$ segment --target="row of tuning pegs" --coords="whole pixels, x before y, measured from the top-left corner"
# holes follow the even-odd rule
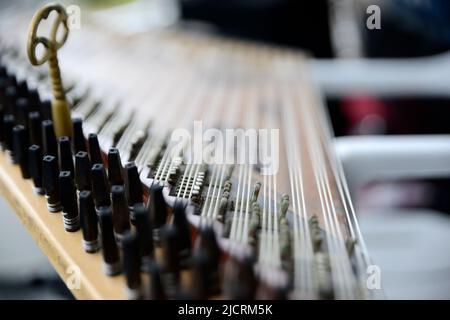
[[[202,226],[194,242],[183,204],[177,204],[170,209],[165,202],[162,185],[155,185],[145,191],[136,166],[132,161],[123,166],[118,148],[110,148],[106,155],[102,154],[97,135],[93,132],[86,137],[83,131],[83,121],[79,118],[72,119],[73,137],[56,137],[52,121],[50,101],[42,101],[37,91],[28,87],[26,81],[18,81],[0,62],[0,144],[13,164],[18,164],[23,178],[31,180],[35,194],[45,196],[48,210],[55,215],[62,211],[63,226],[67,232],[82,232],[83,240],[82,246],[87,253],[101,252],[103,259],[103,272],[110,277],[124,273],[126,280],[126,292],[130,298],[151,298],[155,299],[176,298],[206,298],[219,293],[223,286],[229,298],[243,297],[248,299],[252,294],[243,294],[242,286],[247,282],[241,280],[242,272],[228,272],[228,276],[221,277],[219,273],[221,254],[212,226]],[[244,265],[229,258],[228,265],[234,264],[233,270],[250,270]],[[181,277],[186,271],[190,274],[188,283]]]

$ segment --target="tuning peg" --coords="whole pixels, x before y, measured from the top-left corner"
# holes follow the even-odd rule
[[[150,214],[150,218],[154,229],[153,234],[156,243],[159,243],[159,229],[165,225],[167,220],[168,214],[168,209],[162,192],[164,187],[157,185],[155,185],[150,188],[150,193],[148,205]]]
[[[73,156],[72,154],[70,138],[66,136],[64,136],[59,138],[59,152],[60,170],[63,171],[69,171],[71,175],[72,178],[74,178],[74,169]]]
[[[167,298],[161,277],[161,269],[154,259],[146,262],[145,270],[148,272],[150,280],[149,282],[150,286],[149,290],[150,296],[149,298],[152,300],[164,300]]]
[[[28,133],[26,129],[23,125],[16,125],[13,129],[13,151],[16,161],[19,165],[21,170],[22,178],[27,179],[31,177],[29,172],[28,165],[28,150],[29,144]]]
[[[93,253],[98,251],[100,247],[98,239],[98,220],[91,192],[87,190],[79,192],[79,206],[80,224],[82,229],[83,237],[83,246],[85,251],[89,253]]]
[[[134,212],[133,208],[135,204],[142,203],[143,199],[143,188],[141,183],[136,165],[132,162],[130,162],[125,165],[126,184],[126,190],[127,194],[128,204],[130,208],[132,221],[133,223],[134,217]]]
[[[128,230],[124,235],[122,239],[123,264],[123,268],[126,278],[126,295],[129,297],[127,298],[135,300],[143,297],[141,284],[142,283],[141,276],[141,261],[139,252],[139,248],[137,239],[135,235]]]
[[[114,227],[114,231],[119,244],[120,246],[123,235],[130,229],[130,216],[124,188],[122,185],[113,185],[111,188],[111,194],[112,210]]]
[[[238,258],[230,256],[226,261],[224,269],[223,288],[224,294],[227,299],[240,300],[250,300],[254,298],[256,289],[256,280],[254,270],[253,260],[249,258]]]
[[[190,233],[189,224],[186,217],[185,206],[181,203],[176,203],[173,209],[173,225],[177,228],[178,234],[178,244],[180,257],[183,261],[190,255],[191,247],[191,237]]]
[[[28,113],[28,123],[30,142],[35,145],[42,146],[42,134],[41,123],[42,121],[40,113],[36,111],[35,111]]]
[[[116,148],[110,148],[108,152],[108,178],[110,182],[111,185],[122,185],[124,184],[123,175],[123,171],[119,150]]]
[[[59,174],[58,165],[56,157],[49,155],[43,157],[43,184],[47,201],[47,206],[49,211],[53,213],[61,211],[60,195],[59,182]]]
[[[105,170],[103,165],[98,163],[93,165],[91,170],[92,188],[96,209],[102,206],[111,206],[110,195],[110,188],[106,176]]]
[[[76,191],[74,186],[72,173],[69,171],[61,171],[59,177],[60,194],[61,198],[61,203],[63,211],[63,221],[65,230],[69,232],[74,232],[80,230],[80,224],[78,212],[78,208]]]
[[[29,171],[34,183],[34,187],[33,189],[35,193],[39,195],[43,195],[44,191],[42,183],[43,178],[42,175],[42,153],[40,145],[31,145],[28,150]]]
[[[53,125],[53,122],[50,120],[45,120],[43,121],[42,122],[42,133],[43,147],[44,155],[50,155],[55,157],[56,159],[58,156],[58,146]]]
[[[147,209],[143,203],[138,203],[134,205],[135,224],[140,251],[143,261],[153,258],[154,252],[154,246],[152,234],[152,227],[151,222],[149,218],[149,214]]]
[[[90,161],[92,165],[99,164],[104,165],[99,144],[97,135],[93,133],[90,133],[88,137],[88,147],[89,151]]]
[[[91,167],[89,159],[87,152],[83,151],[79,151],[75,156],[75,183],[78,190],[79,191],[89,190],[90,191],[92,190],[91,177]]]
[[[13,145],[13,128],[15,125],[15,120],[13,115],[11,114],[5,114],[3,118],[3,127],[4,145],[4,149],[6,149],[9,156],[9,160],[13,163],[16,163],[16,160],[14,156]]]
[[[73,130],[73,146],[74,152],[75,154],[79,152],[80,151],[87,151],[85,138],[83,132],[82,121],[83,120],[79,118],[75,118],[72,120]]]
[[[102,252],[103,256],[104,264],[104,273],[109,276],[113,276],[119,274],[121,271],[121,266],[118,248],[115,239],[113,229],[113,223],[111,210],[109,206],[103,206],[98,209],[99,213],[101,232],[101,240],[103,248]]]
[[[164,283],[168,293],[170,296],[174,296],[178,290],[180,279],[180,265],[178,241],[178,233],[176,227],[172,225],[166,225],[161,230],[162,257],[163,265],[162,264],[163,271]]]

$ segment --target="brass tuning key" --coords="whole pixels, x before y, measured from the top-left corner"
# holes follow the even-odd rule
[[[32,65],[38,66],[43,64],[48,61],[49,65],[49,71],[52,84],[53,97],[52,102],[52,113],[55,131],[57,137],[66,136],[72,137],[72,128],[69,105],[67,101],[63,87],[59,65],[57,55],[57,51],[63,46],[67,39],[69,31],[67,23],[68,16],[63,6],[56,4],[48,4],[35,13],[32,19],[29,29],[27,48],[28,57]],[[46,20],[53,11],[57,12],[57,16],[52,26],[49,38],[38,36],[37,33],[42,20]],[[40,43],[44,48],[44,52],[41,58],[36,57],[36,49]],[[63,33],[59,42],[57,36],[61,26]]]

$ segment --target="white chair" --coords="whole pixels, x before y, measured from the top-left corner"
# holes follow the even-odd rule
[[[450,216],[431,210],[423,209],[374,208],[368,209],[359,208],[361,213],[358,218],[367,246],[375,263],[380,266],[383,286],[386,298],[407,299],[450,299],[450,256],[448,246],[450,242]],[[337,138],[335,142],[336,151],[342,163],[352,197],[357,199],[359,190],[370,182],[388,179],[450,177],[450,135],[428,135],[426,136],[362,136]]]

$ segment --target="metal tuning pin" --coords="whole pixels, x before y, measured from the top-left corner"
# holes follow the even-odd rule
[[[28,118],[28,124],[30,139],[31,144],[42,146],[42,139],[41,122],[42,122],[40,113],[36,111],[34,111],[29,113]]]
[[[113,185],[111,188],[111,195],[112,209],[114,229],[115,234],[118,244],[121,245],[122,238],[125,233],[130,230],[130,217],[129,210],[125,194],[125,188],[121,185]]]
[[[149,214],[147,209],[143,203],[134,204],[135,224],[140,252],[143,261],[143,265],[145,268],[145,262],[153,258],[154,254],[154,245],[153,241],[151,223],[149,218]]]
[[[89,158],[88,153],[84,151],[79,151],[75,156],[75,182],[77,189],[79,192],[87,190],[89,191],[92,190],[91,179],[91,166]]]
[[[103,161],[99,144],[97,135],[93,133],[90,133],[88,137],[88,145],[90,160],[92,165],[99,164],[104,164]]]
[[[63,171],[69,171],[71,175],[72,179],[74,176],[74,169],[73,156],[72,154],[70,138],[66,136],[62,136],[64,137],[60,137],[58,142],[59,148],[59,152],[60,170]]]
[[[142,203],[143,199],[143,190],[136,165],[132,162],[125,164],[126,182],[126,191],[128,202],[130,208],[131,214],[131,219],[134,223],[134,212],[133,208],[135,204]]]
[[[41,195],[45,194],[42,183],[43,181],[42,172],[42,153],[40,145],[31,145],[28,150],[28,159],[29,171],[33,181],[34,185],[33,189],[36,194]]]
[[[80,222],[82,230],[83,236],[83,246],[85,251],[89,253],[93,253],[98,251],[100,247],[98,239],[98,220],[97,215],[95,210],[91,192],[86,190],[79,192],[79,208]]]
[[[85,137],[84,138],[82,123],[82,119],[78,118],[74,118],[73,120],[72,118],[73,132],[73,149],[75,154],[79,152],[79,151],[83,151],[85,152],[87,151]]]
[[[290,202],[290,198],[289,195],[283,193],[280,205],[280,218],[285,218],[289,207]]]
[[[28,133],[26,129],[23,125],[16,125],[13,129],[13,153],[16,161],[15,162],[19,164],[22,176],[25,179],[29,179],[30,175],[28,167],[28,150],[29,144]]]
[[[162,192],[164,187],[157,185],[155,185],[150,188],[150,193],[148,205],[149,209],[150,217],[152,224],[153,228],[153,236],[156,243],[158,244],[160,240],[159,233],[160,228],[164,226],[166,223],[168,215],[168,209]]]
[[[103,256],[104,266],[103,270],[106,275],[111,276],[118,275],[121,271],[121,266],[118,248],[115,239],[113,229],[113,223],[111,210],[109,206],[103,206],[98,209],[99,213],[100,226],[101,230],[101,240],[103,248],[102,252]]]
[[[59,177],[60,194],[61,198],[61,203],[63,210],[63,221],[65,230],[69,232],[74,232],[80,229],[80,224],[78,212],[77,196],[76,193],[71,172],[69,171],[61,171]]]
[[[129,231],[127,231],[124,235],[122,239],[123,264],[123,268],[126,278],[126,294],[128,298],[134,300],[141,299],[143,296],[142,288],[141,271],[141,261],[138,242],[136,235]]]
[[[261,187],[262,184],[259,182],[257,182],[254,187],[254,188],[250,201],[250,203],[253,203],[257,201],[259,193],[260,193]]]
[[[91,171],[92,189],[94,198],[95,206],[97,210],[103,206],[111,206],[110,194],[110,190],[108,182],[106,177],[106,173],[103,164],[93,164]]]
[[[108,178],[110,182],[111,185],[124,185],[123,172],[119,150],[116,148],[110,148],[108,152]]]
[[[47,201],[47,206],[49,211],[53,213],[58,212],[62,210],[60,201],[59,184],[59,174],[58,165],[56,157],[49,155],[43,157],[43,184]]]
[[[52,102],[52,116],[55,126],[55,132],[58,137],[65,136],[72,137],[72,128],[70,116],[70,110],[69,105],[66,99],[61,77],[57,55],[57,51],[63,46],[67,39],[69,31],[67,23],[68,16],[63,6],[56,4],[48,4],[36,12],[32,19],[29,29],[27,48],[28,57],[32,65],[38,66],[43,64],[48,61],[49,65],[49,70],[53,93]],[[49,38],[37,35],[38,29],[42,21],[47,19],[52,12],[56,12],[57,16],[51,29],[51,33]],[[44,53],[38,58],[36,52],[38,45],[44,46]],[[62,35],[59,31],[62,30]]]
[[[56,157],[58,156],[58,147],[54,129],[52,120],[45,120],[43,121],[42,122],[42,133],[43,147],[44,155],[50,155]]]

